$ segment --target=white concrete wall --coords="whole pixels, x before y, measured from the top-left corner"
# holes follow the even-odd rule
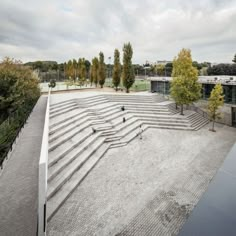
[[[47,186],[48,156],[48,146],[49,126],[49,114],[50,98],[50,94],[51,90],[49,90],[47,104],[45,118],[44,128],[41,149],[39,164],[39,173],[38,194],[38,236],[45,236],[46,234],[46,228],[47,220],[46,213],[47,193]]]

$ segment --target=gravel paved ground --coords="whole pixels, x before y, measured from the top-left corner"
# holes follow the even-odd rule
[[[127,146],[109,150],[93,170],[59,210],[48,224],[48,235],[103,235],[177,235],[179,230],[205,190],[226,156],[231,147],[236,140],[235,129],[230,127],[216,124],[217,133],[208,132],[209,125],[198,131],[185,131],[149,129],[143,135],[143,140],[135,139]]]

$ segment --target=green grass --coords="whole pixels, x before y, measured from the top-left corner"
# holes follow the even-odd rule
[[[135,81],[131,88],[129,89],[132,91],[148,91],[150,88],[150,81],[144,80],[135,80]],[[108,87],[113,87],[112,82],[112,80],[110,79],[106,79],[105,85],[103,86]],[[124,89],[123,85],[122,85],[118,87],[120,87],[120,88]]]

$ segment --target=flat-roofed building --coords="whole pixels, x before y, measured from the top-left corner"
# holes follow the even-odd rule
[[[212,90],[217,83],[221,83],[223,87],[225,104],[231,109],[231,124],[232,126],[236,126],[236,76],[200,76],[199,75],[198,80],[202,85],[202,99],[208,99]],[[170,83],[172,79],[172,77],[150,77],[149,79],[151,84],[150,88],[151,92],[155,92],[160,93],[164,95],[168,95],[170,92]]]

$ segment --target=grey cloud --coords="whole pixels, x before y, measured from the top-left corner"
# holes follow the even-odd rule
[[[98,54],[101,49],[104,53],[106,58],[113,55],[114,48],[122,49],[123,42],[130,41],[134,48],[134,62],[142,63],[147,60],[172,59],[182,47],[191,48],[195,60],[205,61],[209,60],[221,62],[230,62],[236,50],[234,42],[236,37],[236,28],[234,23],[236,18],[236,3],[232,0],[197,0],[172,0],[163,1],[149,0],[145,1],[125,0],[101,0],[95,1],[91,0],[81,1],[43,0],[39,1],[23,0],[25,1],[2,0],[0,11],[0,57],[7,56],[16,57],[23,60],[51,59],[61,61],[71,58],[85,57],[89,59]]]

